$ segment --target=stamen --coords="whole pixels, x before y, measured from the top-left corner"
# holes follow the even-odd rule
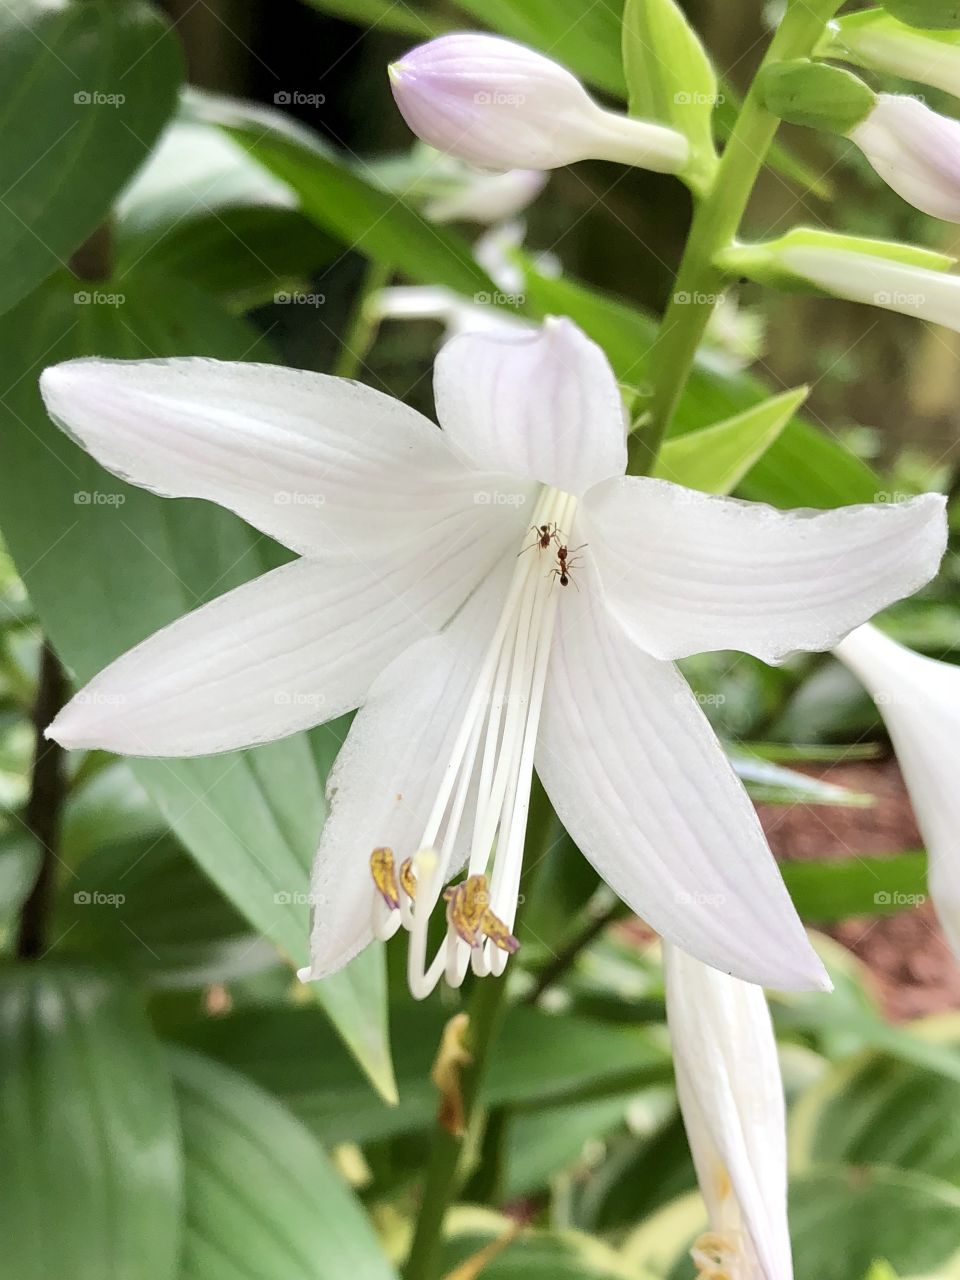
[[[400,886],[404,891],[410,900],[414,901],[416,897],[416,879],[413,872],[413,859],[409,857],[402,862],[399,871],[399,880]]]
[[[392,910],[398,909],[400,904],[393,851],[387,847],[381,847],[374,850],[370,857],[370,866],[375,885],[387,906]],[[408,859],[404,866],[410,863]]]
[[[697,1268],[698,1277],[702,1280],[735,1280],[739,1248],[733,1233],[726,1233],[707,1231],[699,1236],[690,1250],[690,1256]]]

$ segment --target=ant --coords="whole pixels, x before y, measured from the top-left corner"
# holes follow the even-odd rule
[[[561,586],[567,586],[572,580],[570,572],[577,562],[572,557],[579,551],[589,544],[585,543],[571,550],[565,545],[559,543],[558,539],[557,564],[550,573],[558,577]]]
[[[522,550],[519,554],[538,546],[541,551],[548,549],[551,543],[555,541],[560,547],[560,531],[556,523],[531,526],[530,531],[535,534],[535,540]]]

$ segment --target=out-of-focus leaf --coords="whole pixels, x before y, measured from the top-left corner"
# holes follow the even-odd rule
[[[0,931],[8,930],[12,925],[22,905],[30,893],[36,880],[42,858],[41,849],[32,835],[24,827],[16,826],[0,833]]]
[[[250,1280],[251,1276],[306,1280],[395,1280],[395,1273],[358,1202],[336,1174],[316,1140],[282,1105],[242,1076],[198,1055],[177,1051],[170,1056],[184,1135],[184,1250],[180,1280]]]
[[[0,11],[0,192],[0,310],[6,310],[58,268],[104,219],[118,190],[144,159],[174,106],[182,68],[176,38],[152,7],[137,0],[88,0],[80,5],[63,0],[6,0]]]
[[[868,793],[859,793],[843,787],[837,786],[734,749],[728,755],[738,775],[745,784],[750,795],[756,802],[774,805],[806,804],[845,807],[870,807],[876,799]]]
[[[315,134],[291,121],[278,111],[252,107],[235,99],[196,95],[192,100],[195,116],[224,127],[256,160],[294,189],[304,214],[351,248],[422,283],[444,285],[469,297],[479,292],[496,295],[497,290],[475,259],[467,242],[445,228],[433,225],[397,195],[379,187],[360,163],[350,163]]]
[[[74,305],[75,280],[57,277],[0,321],[0,346],[10,387],[0,411],[6,463],[0,470],[0,528],[53,644],[82,682],[122,652],[178,616],[286,559],[289,555],[227,512],[205,502],[166,500],[121,482],[103,470],[48,420],[37,389],[37,351],[49,364],[77,355],[132,357],[191,354],[237,359],[260,352],[256,333],[185,283],[130,273],[119,286],[103,285],[102,297],[122,297],[122,303]],[[130,766],[189,852],[243,915],[297,965],[307,961],[309,867],[325,813],[322,753],[331,755],[340,741],[331,729],[322,729],[249,751],[187,760],[136,760]],[[312,987],[365,1067],[388,1095],[390,1087],[382,950],[373,945],[342,974]]]
[[[503,1190],[504,1198],[511,1199],[537,1192],[547,1187],[556,1176],[580,1159],[587,1144],[602,1138],[621,1124],[635,1094],[617,1096],[550,1107],[537,1107],[510,1116],[506,1175]]]
[[[783,862],[780,869],[799,913],[805,921],[822,923],[860,915],[886,915],[918,905],[926,900],[927,882],[927,859],[925,854],[908,852],[887,856],[821,861]]]
[[[360,26],[380,31],[388,31],[423,39],[442,33],[448,25],[409,0],[356,0],[307,0],[311,5],[324,13],[353,22]]]
[[[794,418],[738,486],[739,495],[783,507],[830,507],[873,500],[884,485],[868,466],[802,419]],[[553,314],[568,315],[604,349],[619,379],[636,386],[649,379],[649,360],[656,331],[655,321],[639,310],[567,279],[549,279],[526,264],[524,290],[529,308],[538,316]],[[699,357],[672,427],[676,436],[707,427],[766,400],[770,391],[750,375],[719,371],[707,350]]]
[[[405,1005],[394,1011],[395,1063],[401,1103],[392,1109],[379,1103],[314,1009],[269,1007],[171,1029],[175,1038],[237,1068],[277,1095],[326,1142],[363,1141],[415,1130],[431,1123],[437,1108],[437,1093],[428,1075],[449,1013],[435,1005]],[[489,1105],[536,1103],[638,1088],[671,1072],[668,1053],[638,1029],[611,1028],[582,1019],[548,1015],[522,1006],[510,1011],[494,1052],[483,1095]]]
[[[696,1186],[696,1179],[682,1119],[674,1108],[659,1127],[647,1137],[623,1135],[619,1142],[613,1144],[607,1158],[595,1169],[577,1197],[574,1220],[582,1229],[599,1233],[630,1227],[656,1211],[671,1200]]]
[[[504,1241],[504,1247],[491,1255],[479,1274],[485,1280],[645,1280],[613,1250],[601,1241],[581,1233],[525,1230],[518,1234],[511,1220],[488,1210],[460,1208],[451,1213],[447,1224],[439,1273],[449,1280],[474,1279],[466,1267],[468,1260],[476,1258],[495,1241]],[[458,1275],[457,1266],[465,1268]]]
[[[127,972],[138,972],[154,986],[199,986],[255,972],[279,961],[275,948],[252,932],[249,925],[204,876],[171,837],[146,838],[113,845],[87,858],[63,887],[55,920],[55,931],[70,951],[81,950]]]
[[[63,862],[75,866],[96,850],[106,845],[130,840],[156,838],[166,829],[158,810],[126,764],[116,759],[71,789],[65,808],[58,853]]]
[[[6,1186],[0,1209],[5,1273],[19,1280],[177,1280],[181,1225],[181,1145],[167,1061],[133,993],[106,976],[33,961],[0,974],[0,1079],[0,1140],[3,1146]]]
[[[722,422],[666,440],[659,453],[651,475],[689,488],[720,495],[731,493],[756,463],[780,436],[807,396],[809,388],[801,387],[770,398]]]
[[[880,1053],[865,1053],[833,1070],[799,1099],[791,1120],[791,1162],[798,1173],[818,1164],[886,1164],[930,1174],[960,1187],[960,1146],[954,1125],[944,1122],[960,1108],[960,1082]],[[954,1013],[910,1024],[907,1031],[923,1041],[956,1048],[960,1040],[960,1018]]]

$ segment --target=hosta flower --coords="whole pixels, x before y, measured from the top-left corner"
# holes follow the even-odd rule
[[[409,986],[421,996],[445,973],[456,984],[468,969],[500,971],[517,944],[513,935],[533,767],[572,838],[624,900],[661,932],[707,962],[777,988],[804,988],[825,982],[764,840],[756,815],[698,705],[670,660],[706,649],[738,648],[774,662],[796,648],[826,648],[876,610],[927,581],[940,561],[945,535],[942,497],[930,495],[902,504],[794,513],[692,493],[660,480],[627,477],[624,415],[616,381],[601,351],[566,320],[553,320],[534,333],[462,335],[442,349],[434,370],[439,429],[413,410],[362,385],[311,373],[210,361],[72,362],[45,371],[41,385],[51,415],[108,468],[159,493],[214,499],[293,548],[302,557],[194,611],[118,659],[62,710],[49,732],[64,745],[164,756],[221,752],[302,730],[362,704],[329,781],[331,803],[313,877],[312,978],[334,972],[374,937],[409,929]],[[446,914],[448,937],[433,958],[426,955],[428,922],[436,909]]]
[[[547,170],[589,158],[606,159],[668,173],[681,172],[689,158],[689,144],[682,133],[660,125],[634,119],[602,108],[589,95],[579,80],[563,67],[535,50],[501,37],[479,34],[458,34],[439,37],[413,49],[389,69],[396,104],[414,133],[439,150],[453,154],[482,169],[501,170],[520,168]]]
[[[952,950],[960,958],[960,789],[957,782],[960,759],[960,667],[919,655],[892,640],[872,626],[862,626],[847,637],[834,652],[862,682],[875,701],[890,734],[929,857],[928,881],[934,905]]]
[[[792,1261],[787,1216],[785,1105],[775,1039],[763,991],[705,966],[674,946],[663,946],[668,1020],[675,1065],[678,1096],[701,1191],[708,1211],[710,1229],[697,1240],[691,1253],[701,1276],[726,1280],[792,1280]]]
[[[960,95],[960,43],[955,32],[923,30],[900,21],[882,8],[874,8],[848,14],[828,24],[823,50],[826,55],[851,61],[874,70],[936,87],[954,95]]]
[[[887,184],[913,206],[937,218],[955,222],[960,221],[960,122],[937,113],[915,98],[901,95],[879,94],[871,111],[848,135]]]
[[[428,219],[437,222],[464,220],[487,224],[496,224],[514,217],[528,207],[542,191],[548,178],[542,170],[514,169],[500,173],[482,173],[463,165],[459,182],[448,191],[435,195],[424,205],[423,212]]]

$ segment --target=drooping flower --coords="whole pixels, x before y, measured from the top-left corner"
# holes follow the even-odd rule
[[[655,928],[709,964],[783,990],[827,984],[773,862],[752,806],[673,660],[703,650],[737,648],[774,662],[793,649],[825,649],[892,600],[918,588],[936,571],[945,543],[944,499],[932,494],[902,504],[792,513],[687,491],[664,481],[626,476],[625,424],[617,383],[603,353],[568,321],[551,319],[536,333],[462,335],[440,351],[434,388],[441,430],[413,410],[364,386],[314,373],[203,360],[70,362],[45,371],[41,385],[51,415],[109,469],[158,493],[216,500],[299,553],[301,558],[221,597],[147,639],[101,673],[61,712],[48,732],[64,745],[160,756],[206,754],[268,741],[360,708],[330,779],[330,809],[314,868],[311,978],[334,972],[377,935],[410,929],[409,980],[414,995],[426,994],[444,973],[456,984],[468,969],[501,972],[511,950],[534,765],[562,823],[612,887]],[[443,897],[449,936],[435,957],[426,959],[428,922]]]
[[[859,678],[873,698],[889,731],[928,853],[928,884],[937,913],[952,951],[960,958],[960,701],[960,667],[923,656],[895,642],[871,625],[856,628],[835,650],[836,655]]]
[[[490,225],[513,218],[527,208],[543,190],[548,176],[543,171],[528,169],[513,169],[500,173],[482,173],[464,166],[459,183],[446,192],[436,194],[424,204],[423,213],[429,220],[441,223],[464,220]]]
[[[877,71],[939,88],[960,97],[960,37],[956,31],[924,30],[900,21],[882,8],[878,7],[848,14],[829,23],[821,51],[825,55],[846,60]]]
[[[689,143],[682,133],[659,124],[638,120],[604,109],[591,98],[579,80],[563,67],[535,50],[502,37],[480,34],[457,34],[438,37],[413,49],[389,69],[395,101],[412,131],[434,147],[486,170],[550,169],[591,158],[615,161],[662,172],[679,173],[689,161]]]
[[[793,1272],[787,1213],[787,1175],[784,1095],[773,1028],[762,988],[711,969],[674,946],[663,944],[668,1021],[673,1051],[678,1097],[701,1191],[708,1211],[710,1229],[696,1241],[691,1255],[705,1280],[791,1280]]]
[[[915,98],[903,95],[879,94],[871,111],[848,135],[884,181],[905,200],[923,212],[947,221],[960,222],[960,122],[937,113]]]

